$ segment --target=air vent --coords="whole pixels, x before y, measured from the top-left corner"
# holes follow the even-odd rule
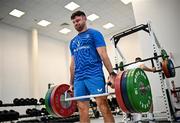
[[[59,26],[69,26],[71,24],[65,23],[63,23]]]

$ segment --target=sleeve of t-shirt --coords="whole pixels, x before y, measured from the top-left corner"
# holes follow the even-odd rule
[[[96,48],[99,47],[106,46],[104,38],[102,34],[98,31],[94,31],[93,36],[93,37],[95,40],[95,44]]]
[[[71,52],[71,56],[75,55],[74,54],[72,47],[72,40],[69,46],[70,52]]]

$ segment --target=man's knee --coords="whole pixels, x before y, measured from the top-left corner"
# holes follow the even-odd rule
[[[77,105],[79,110],[87,111],[89,108],[89,102],[87,101],[77,101]]]
[[[101,111],[105,111],[103,112],[109,111],[109,106],[107,102],[107,99],[105,98],[99,98],[101,99],[96,99],[97,106],[99,107]]]

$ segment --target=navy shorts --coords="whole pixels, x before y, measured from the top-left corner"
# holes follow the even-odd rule
[[[97,77],[95,78],[91,78],[82,80],[74,81],[74,97],[84,96],[87,95],[100,94],[105,93],[105,81],[104,77]],[[78,99],[81,101],[88,101],[89,99],[90,98],[86,98],[82,99]]]

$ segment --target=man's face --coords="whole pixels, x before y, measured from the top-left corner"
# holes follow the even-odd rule
[[[84,28],[86,24],[86,17],[84,16],[75,16],[75,17],[72,21],[75,28],[78,32],[81,32]]]

